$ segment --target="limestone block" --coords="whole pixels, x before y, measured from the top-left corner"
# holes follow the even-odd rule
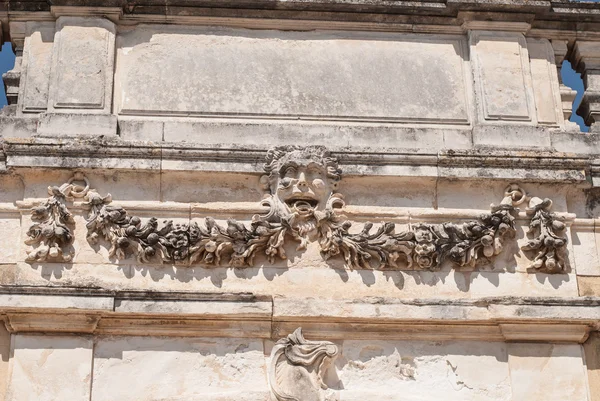
[[[21,234],[20,219],[13,214],[7,215],[4,213],[0,212],[0,238],[3,238],[0,242],[0,263],[15,263],[17,260],[18,251],[21,247],[21,239],[20,232]]]
[[[466,283],[464,286],[472,298],[491,296],[543,296],[574,297],[578,296],[577,280],[575,274],[557,274],[529,273],[489,272],[485,272],[464,273]]]
[[[0,238],[3,238],[0,241],[0,264],[5,263],[14,263],[17,261],[17,257],[21,242],[20,231],[21,233],[21,219],[18,210],[11,205],[0,203]],[[0,187],[1,185],[4,180],[0,180]],[[7,192],[7,198],[10,196]],[[10,199],[1,199],[5,201]]]
[[[531,79],[529,67],[529,59],[525,37],[521,33],[489,31],[470,31],[470,43],[475,82],[475,86],[482,120],[533,121],[533,102],[531,90]]]
[[[579,291],[579,296],[600,296],[600,277],[592,276],[577,276],[577,280]]]
[[[74,264],[70,265],[47,263],[32,265],[18,262],[14,278],[18,285],[89,286],[111,289],[170,291],[189,291],[191,285],[197,292],[218,293],[250,292],[261,295],[284,295],[294,297],[326,297],[334,299],[353,299],[363,297],[428,298],[446,297],[452,299],[474,298],[492,296],[546,296],[567,297],[578,296],[577,281],[574,274],[560,275],[496,272],[458,272],[445,270],[440,272],[350,270],[327,267],[315,267],[313,263],[302,258],[305,262],[300,266],[290,268],[265,266],[251,268],[163,266],[148,264],[138,264],[132,259],[129,264]]]
[[[423,177],[418,179],[406,177],[392,177],[355,176],[351,177],[346,177],[339,183],[339,191],[343,193],[346,201],[349,205],[357,206],[362,205],[376,206],[371,209],[373,214],[382,209],[376,207],[390,207],[407,208],[411,207],[424,208],[432,208],[436,201],[437,180],[433,178],[429,178]],[[410,187],[410,192],[404,189]],[[358,213],[356,217],[361,217]]]
[[[503,125],[483,126],[479,125],[473,128],[473,141],[474,145],[486,146],[504,148],[524,148],[535,147],[550,148],[551,144],[551,135],[546,129],[539,127],[521,127],[517,130],[514,126],[508,125]]]
[[[340,401],[382,400],[391,401],[414,401],[427,399],[460,400],[517,400],[511,397],[506,345],[501,343],[461,342],[430,343],[426,342],[352,341],[343,341],[342,355],[336,361],[340,388],[343,383],[343,388],[340,392]]]
[[[527,45],[530,58],[530,65],[534,97],[537,115],[537,120],[539,124],[555,125],[562,125],[563,121],[562,116],[562,111],[561,98],[558,77],[558,71],[554,59],[554,51],[549,40],[545,39],[541,39],[527,38]]]
[[[5,401],[7,392],[9,373],[10,344],[10,333],[8,332],[3,324],[0,324],[0,401]]]
[[[50,70],[52,62],[52,57],[55,28],[55,23],[45,22],[29,22],[27,25],[28,34],[25,40],[22,63],[22,70],[20,82],[19,113],[38,113],[47,109],[48,105],[48,101],[50,80]]]
[[[159,120],[149,120],[133,119],[124,117],[120,117],[118,122],[120,139],[127,140],[147,141],[160,142],[163,140],[164,122]]]
[[[68,309],[75,310],[79,309],[86,310],[109,311],[113,310],[113,298],[108,296],[89,297],[89,298],[73,295],[63,295],[59,297],[48,295],[31,293],[26,295],[0,294],[0,307],[4,309],[23,308],[56,309]]]
[[[397,124],[345,122],[341,123],[296,121],[263,121],[205,118],[173,118],[164,121],[164,140],[168,142],[191,142],[198,141],[197,136],[201,131],[203,144],[213,144],[234,143],[238,145],[261,145],[267,148],[275,143],[279,145],[306,143],[326,146],[332,149],[344,146],[360,146],[369,147],[376,143],[378,146],[408,149],[427,149],[435,151],[445,147],[456,149],[471,147],[470,130],[430,127],[423,129],[402,126]]]
[[[363,121],[394,121],[452,123],[466,124],[469,120],[469,72],[465,65],[465,42],[463,37],[382,33],[253,31],[240,29],[201,27],[142,26],[118,36],[115,101],[118,114],[140,115],[149,113],[174,116],[248,117],[298,119],[317,119]]]
[[[437,180],[436,191],[436,204],[439,209],[474,209],[485,210],[489,209],[491,203],[499,203],[504,195],[504,191],[506,187],[506,183],[489,180],[467,181],[469,180],[450,180],[441,178]]]
[[[16,138],[31,137],[36,133],[37,129],[37,120],[32,118],[20,118],[9,116],[0,116],[0,137],[12,138]]]
[[[600,153],[600,135],[592,133],[588,133],[582,136],[580,132],[573,133],[561,132],[552,133],[551,139],[553,148],[560,152],[566,152],[584,154],[596,154]]]
[[[16,264],[0,264],[0,285],[13,285],[15,282],[17,268]]]
[[[49,101],[49,110],[58,113],[64,112],[69,113],[77,112],[92,113],[110,113],[111,105],[114,56],[115,28],[114,24],[108,20],[99,18],[69,17],[58,17],[56,27],[57,31],[53,53]]]
[[[155,400],[193,400],[200,399],[210,401],[238,400],[243,401],[270,401],[270,395],[266,380],[266,368],[262,342],[248,339],[197,338],[119,337],[99,338],[94,351],[94,378],[92,388],[92,401],[113,401],[116,397],[122,401]]]
[[[571,228],[571,236],[573,244],[573,256],[575,263],[575,267],[577,275],[592,276],[600,276],[600,261],[596,241],[597,234],[592,221],[592,225],[578,225]]]
[[[222,202],[223,205],[233,206],[235,202],[255,202],[261,199],[264,192],[260,186],[260,176],[256,175],[225,173],[193,172],[165,171],[160,176],[161,200],[166,201],[188,203]],[[186,182],[192,182],[200,184],[198,185],[180,185]]]
[[[600,400],[600,335],[598,332],[590,333],[590,337],[584,345],[585,360],[589,385],[590,401],[596,401]]]
[[[90,384],[92,376],[92,353],[93,343],[91,339],[83,336],[40,336],[16,334],[13,340],[13,356],[11,360],[11,374],[6,401],[52,401],[57,400],[90,401]]]
[[[40,116],[37,132],[38,136],[55,136],[59,137],[88,135],[96,137],[105,136],[117,136],[117,118],[113,115],[87,115],[67,113],[45,113]]]
[[[588,383],[583,360],[582,346],[577,344],[535,344],[516,343],[508,345],[508,359],[513,400],[542,401],[587,401]]]

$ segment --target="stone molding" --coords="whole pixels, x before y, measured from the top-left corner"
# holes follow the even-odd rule
[[[565,223],[551,211],[551,199],[528,198],[524,190],[515,184],[508,186],[499,205],[491,204],[491,213],[481,214],[477,219],[459,224],[445,222],[440,224],[414,223],[403,231],[396,232],[394,222],[384,221],[372,232],[373,224],[367,221],[359,234],[351,232],[352,223],[339,211],[345,205],[343,195],[335,190],[342,174],[337,161],[323,146],[279,146],[267,151],[264,167],[265,174],[260,181],[266,193],[261,205],[268,207],[267,214],[254,214],[250,226],[229,218],[225,227],[211,217],[206,217],[204,225],[194,222],[177,223],[152,217],[145,221],[129,213],[121,206],[113,206],[111,194],[103,196],[90,187],[87,179],[80,172],[60,187],[49,187],[50,197],[41,205],[30,209],[34,220],[41,220],[29,227],[27,244],[37,246],[28,253],[26,262],[71,261],[72,254],[69,248],[74,237],[68,225],[74,223],[65,202],[71,194],[85,200],[83,206],[89,210],[86,220],[88,242],[93,245],[107,242],[109,258],[121,261],[133,256],[141,263],[162,263],[180,265],[230,266],[239,268],[255,266],[255,257],[263,256],[272,264],[277,260],[287,259],[284,245],[290,238],[298,243],[297,250],[306,250],[308,242],[317,242],[323,259],[342,256],[348,269],[399,269],[398,260],[410,269],[436,271],[447,261],[456,267],[475,266],[488,263],[503,250],[503,241],[514,237],[516,206],[529,199],[530,231],[531,239],[522,250],[538,252],[531,266],[532,270],[548,273],[563,273],[567,270]],[[76,181],[85,182],[85,187],[72,184]]]
[[[443,146],[431,149],[389,148],[368,148],[356,150],[336,146],[329,148],[344,170],[345,176],[368,175],[429,177],[472,179],[481,179],[472,169],[489,168],[489,174],[485,179],[520,180],[543,182],[560,180],[587,185],[595,174],[595,170],[600,164],[595,155],[600,151],[600,136],[565,133],[546,133],[548,142],[552,141],[553,149],[490,149],[489,144],[473,144],[471,149],[447,149]],[[265,146],[237,145],[213,145],[141,142],[134,141],[81,139],[77,141],[45,138],[34,138],[27,140],[6,137],[0,140],[0,170],[35,167],[88,169],[93,168],[160,171],[195,171],[261,173],[260,165],[267,150]],[[499,137],[501,133],[493,130],[481,135]],[[520,128],[514,128],[515,134],[521,134]],[[429,133],[423,129],[424,136]]]
[[[76,288],[6,287],[0,288],[0,317],[12,333],[78,333],[106,335],[242,337],[270,339],[279,339],[301,326],[310,337],[331,341],[346,339],[420,340],[429,341],[454,340],[554,342],[585,342],[589,332],[600,329],[600,298],[589,297],[571,298],[516,298],[508,297],[459,300],[423,299],[405,300],[381,298],[354,300],[294,299],[243,294],[202,294],[194,293],[130,291],[107,291]]]
[[[490,1],[483,3],[468,1],[414,1],[409,3],[391,2],[380,4],[369,1],[351,1],[341,0],[324,2],[316,0],[310,2],[302,1],[286,1],[284,5],[263,1],[252,2],[228,1],[226,6],[215,8],[212,1],[196,2],[192,5],[174,6],[166,2],[138,2],[134,5],[96,7],[80,1],[70,1],[58,6],[46,4],[9,1],[6,6],[6,21],[18,21],[28,15],[28,19],[66,16],[104,17],[124,25],[139,23],[153,23],[223,25],[265,29],[290,29],[294,30],[337,29],[381,30],[441,33],[459,33],[464,19],[460,15],[467,13],[473,20],[480,13],[479,19],[484,22],[492,16],[493,21],[501,24],[506,22],[531,23],[533,29],[530,33],[556,37],[579,37],[580,30],[574,22],[585,18],[586,34],[600,36],[598,32],[592,31],[590,23],[599,21],[593,5],[564,1],[541,1],[511,5],[504,1]],[[381,21],[381,14],[386,14],[386,21]],[[431,15],[437,17],[432,21]]]

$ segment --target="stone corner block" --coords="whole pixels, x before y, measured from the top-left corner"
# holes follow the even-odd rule
[[[510,125],[481,125],[473,127],[473,144],[476,146],[489,146],[505,148],[550,148],[552,144],[551,142],[550,133],[547,129],[539,127],[518,125]]]
[[[47,113],[41,115],[37,131],[38,136],[90,136],[117,136],[117,117],[113,115],[98,115],[76,114],[61,114]]]
[[[587,133],[587,134],[579,132],[558,132],[552,134],[551,139],[553,148],[557,151],[562,152],[585,154],[600,154],[600,134]]]
[[[22,118],[11,116],[0,116],[0,136],[8,138],[12,137],[17,138],[31,137],[36,133],[38,121],[36,118]]]

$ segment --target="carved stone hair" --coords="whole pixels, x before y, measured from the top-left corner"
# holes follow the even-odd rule
[[[268,151],[265,159],[264,170],[268,176],[269,182],[274,183],[279,177],[281,168],[289,162],[299,158],[304,159],[310,159],[324,166],[327,176],[333,183],[337,183],[341,178],[341,169],[339,168],[337,159],[331,156],[328,150],[323,146],[306,146],[286,145],[272,148]]]

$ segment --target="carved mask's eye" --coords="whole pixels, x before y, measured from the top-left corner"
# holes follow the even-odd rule
[[[290,186],[291,184],[292,178],[288,177],[283,177],[279,182],[279,187],[282,188],[286,188]]]
[[[296,177],[297,173],[297,171],[295,167],[287,167],[284,173],[284,177],[288,178],[292,178]]]
[[[313,167],[311,168],[309,168],[308,172],[309,176],[313,179],[319,179],[323,178],[324,174],[323,170],[319,168]]]

